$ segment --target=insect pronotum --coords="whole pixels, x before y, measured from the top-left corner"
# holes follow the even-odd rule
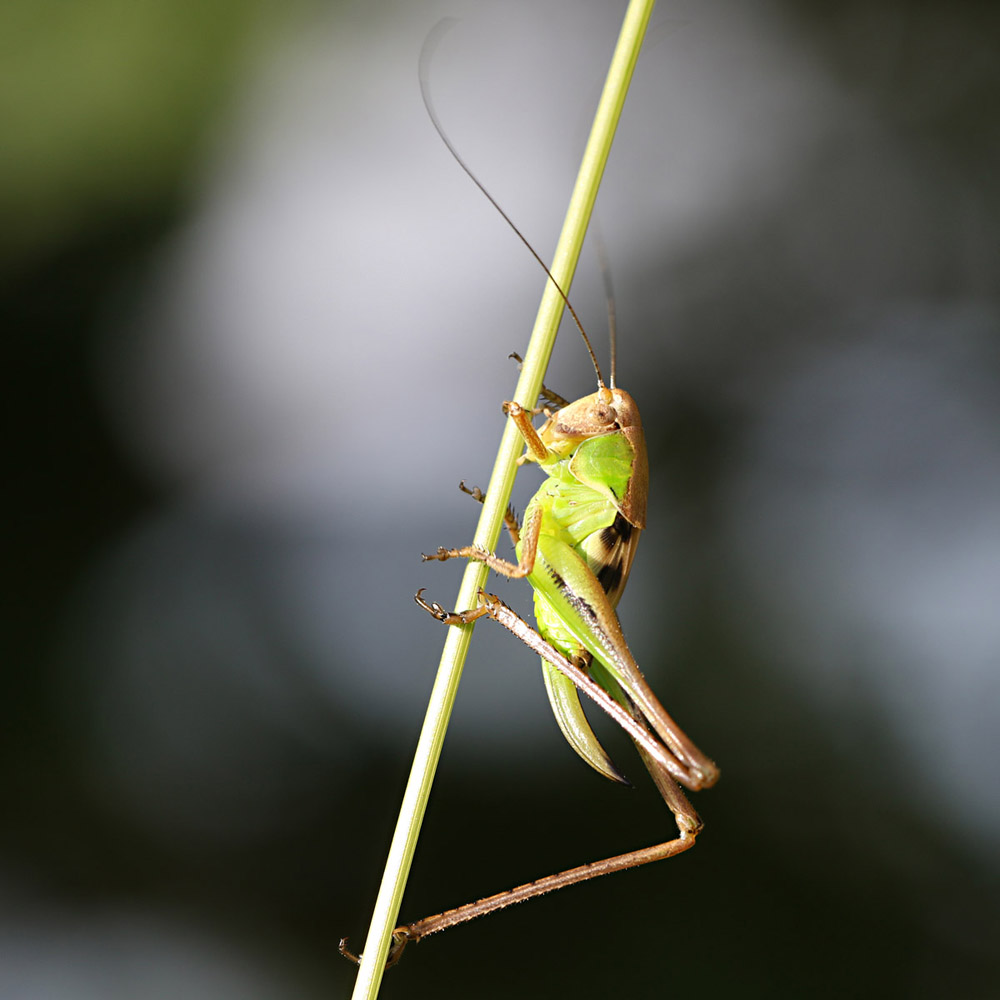
[[[526,445],[520,463],[536,462],[547,477],[525,509],[523,523],[508,509],[504,522],[515,546],[516,564],[476,547],[440,548],[425,560],[474,559],[509,578],[526,578],[533,588],[537,629],[532,627],[495,596],[480,591],[480,604],[469,610],[450,612],[416,594],[417,603],[443,624],[464,625],[486,616],[500,623],[541,656],[545,684],[556,721],[573,749],[598,772],[615,781],[625,781],[594,733],[582,709],[579,694],[584,693],[629,734],[676,823],[679,836],[658,844],[569,869],[394,929],[388,965],[395,964],[407,943],[516,903],[605,874],[671,857],[692,847],[703,824],[679,786],[695,791],[712,786],[719,778],[718,767],[696,747],[664,709],[643,676],[625,641],[615,610],[628,578],[640,535],[645,526],[648,488],[647,454],[638,408],[630,394],[615,385],[615,341],[612,309],[611,378],[606,385],[586,332],[568,298],[539,255],[462,159],[446,135],[430,101],[425,70],[430,44],[421,55],[421,92],[432,123],[451,154],[531,252],[566,303],[591,358],[597,380],[597,391],[571,403],[542,388],[549,406],[532,412],[511,401],[502,405]],[[482,502],[483,494],[462,484],[460,488]],[[537,430],[531,420],[541,412],[547,419]],[[341,952],[356,960],[346,948],[346,939],[341,942]]]

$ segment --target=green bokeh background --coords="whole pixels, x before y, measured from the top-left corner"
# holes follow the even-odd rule
[[[409,729],[373,736],[344,705],[304,681],[280,631],[255,637],[278,678],[292,674],[312,725],[334,729],[350,754],[291,736],[265,765],[269,782],[295,775],[310,803],[251,836],[190,837],[141,821],[110,792],[93,762],[94,684],[103,667],[72,647],[79,589],[124,534],[177,497],[122,445],[94,373],[96,350],[142,297],[149,265],[187,220],[201,170],[254,66],[273,41],[321,20],[358,33],[359,46],[391,31],[400,9],[220,2],[37,1],[0,7],[0,289],[7,362],[6,595],[0,717],[0,883],[10,887],[2,924],[16,929],[5,952],[28,984],[46,983],[44,967],[64,960],[73,928],[142,911],[188,928],[181,959],[151,958],[134,980],[113,933],[63,978],[58,996],[345,996],[354,976],[335,950],[342,933],[362,939],[422,710],[416,702]],[[742,417],[725,398],[682,386],[655,406],[649,445],[684,525],[671,560],[692,570],[675,598],[684,610],[670,647],[691,733],[723,766],[723,781],[698,803],[709,829],[695,852],[671,863],[581,888],[421,944],[385,980],[383,996],[421,996],[990,997],[1000,994],[997,864],[950,838],[947,824],[884,778],[880,763],[897,752],[876,711],[866,711],[863,667],[838,746],[809,704],[767,663],[768,638],[719,599],[727,561],[714,550],[720,492]],[[961,165],[978,198],[984,233],[1000,229],[1000,18],[991,3],[913,4],[778,4],[853,91],[899,129]],[[539,874],[665,836],[663,806],[644,791],[617,797],[560,756],[511,771],[502,759],[484,760],[475,774],[448,756],[447,747],[403,913],[413,918]],[[725,327],[738,345],[728,364],[780,358],[787,345],[746,310],[753,261],[778,224],[762,219],[759,231],[732,235],[731,290],[699,315],[703,332]],[[999,252],[994,235],[971,261],[928,265],[916,279],[928,297],[971,297],[997,311]],[[309,544],[294,528],[221,516],[209,532],[219,558],[254,567],[276,535]],[[201,981],[187,957],[222,941],[234,968],[268,968],[269,984]],[[638,315],[654,316],[668,292],[652,258]],[[984,67],[957,91],[942,85],[967,62]],[[233,600],[266,617],[260,592],[235,588]],[[170,796],[169,776],[148,774],[149,794]],[[992,760],[982,760],[984,795],[995,789]],[[783,305],[793,311],[813,308],[804,293]],[[92,969],[110,969],[98,993]],[[381,595],[373,587],[364,606],[378,608]],[[35,986],[11,996],[52,995]],[[961,717],[925,724],[962,727]],[[646,593],[625,614],[641,615]],[[424,581],[415,569],[403,592]]]

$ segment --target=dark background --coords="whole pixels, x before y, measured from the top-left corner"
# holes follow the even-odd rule
[[[93,0],[85,5],[10,3],[0,17],[0,241],[7,447],[0,849],[0,995],[16,998],[346,996],[354,971],[335,952],[342,933],[361,946],[443,634],[410,600],[418,586],[448,604],[461,567],[420,566],[417,553],[470,538],[476,511],[454,483],[486,481],[515,374],[505,355],[524,347],[543,278],[442,150],[418,101],[415,59],[427,31],[445,13],[462,17],[436,57],[431,84],[452,137],[544,254],[550,252],[624,4],[279,5],[233,1],[152,6]],[[723,769],[721,784],[695,801],[707,824],[696,851],[667,863],[584,886],[425,941],[385,978],[383,996],[932,996],[998,995],[1000,496],[1000,14],[994,3],[716,3],[661,5],[630,96],[598,209],[617,284],[622,382],[642,405],[652,468],[650,524],[621,613],[632,647],[669,710]],[[606,734],[635,790],[603,784],[566,749],[549,717],[534,658],[488,624],[478,629],[401,914],[411,920],[535,876],[672,836],[670,820],[623,739]],[[592,391],[585,358],[566,327],[546,381],[570,397]],[[596,342],[602,341],[604,303],[592,254],[573,293]],[[499,583],[502,596],[526,610],[525,588]]]

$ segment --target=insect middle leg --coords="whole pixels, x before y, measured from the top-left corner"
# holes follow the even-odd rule
[[[514,545],[518,544],[520,536],[520,524],[515,510],[512,504],[508,504],[504,516],[505,526]],[[468,488],[463,480],[459,484],[459,489],[481,504],[485,503],[486,496],[479,487]]]
[[[450,549],[441,546],[434,554],[421,554],[422,561],[438,560],[443,562],[453,558],[468,558],[484,563],[496,572],[509,578],[523,578],[533,571],[536,558],[538,541],[541,524],[542,512],[540,508],[536,508],[528,514],[522,529],[515,528],[519,536],[515,538],[515,544],[521,543],[521,552],[518,564],[507,561],[477,546],[468,546]],[[508,522],[508,529],[514,538],[514,534]]]

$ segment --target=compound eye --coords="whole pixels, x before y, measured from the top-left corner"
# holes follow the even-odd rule
[[[615,424],[617,420],[617,414],[613,406],[598,404],[594,408],[594,416],[597,422],[605,426],[610,426]]]

